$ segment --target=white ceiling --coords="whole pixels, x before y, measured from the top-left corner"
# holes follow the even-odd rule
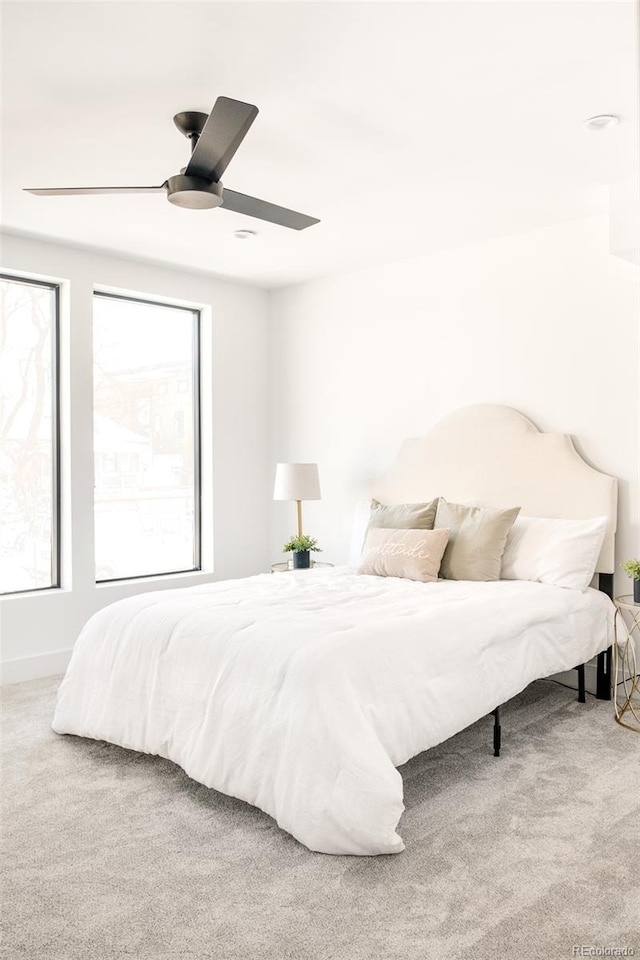
[[[12,2],[3,4],[3,222],[6,229],[184,266],[271,287],[524,230],[601,211],[606,207],[607,185],[635,173],[637,132],[637,35],[635,2],[623,0],[599,2],[451,2],[417,3]],[[22,187],[159,184],[186,164],[190,147],[171,122],[175,112],[191,109],[209,112],[218,94],[255,103],[261,112],[223,177],[229,187],[321,218],[321,223],[299,233],[221,210],[193,211],[173,207],[162,195],[41,198],[20,192]],[[606,133],[590,133],[581,126],[583,119],[598,113],[618,113],[624,122]],[[259,231],[254,241],[237,241],[231,234],[240,227]]]

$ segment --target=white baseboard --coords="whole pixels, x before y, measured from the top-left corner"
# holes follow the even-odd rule
[[[67,649],[44,654],[0,662],[0,683],[3,685],[17,683],[62,674],[66,671],[71,655],[71,649]]]

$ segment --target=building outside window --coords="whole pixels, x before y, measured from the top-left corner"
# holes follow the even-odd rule
[[[199,437],[199,312],[187,308],[98,293],[94,297],[94,420],[96,580],[104,581],[200,569]]]
[[[60,509],[58,376],[59,287],[54,284],[2,275],[0,282],[0,594],[59,587],[59,531]]]

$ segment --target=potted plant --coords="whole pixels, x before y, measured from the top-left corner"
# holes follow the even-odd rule
[[[309,537],[308,535],[304,534],[292,537],[283,547],[283,552],[293,552],[293,567],[296,569],[305,569],[310,567],[310,552],[321,552],[321,548],[318,547],[316,538]]]
[[[633,595],[634,603],[640,604],[640,560],[636,559],[630,559],[623,562],[621,566],[633,581]]]

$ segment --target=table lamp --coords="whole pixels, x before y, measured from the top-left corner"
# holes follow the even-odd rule
[[[302,509],[301,505],[303,500],[321,500],[318,470],[318,465],[314,463],[277,463],[273,500],[295,500],[297,509],[297,536],[302,537]]]

